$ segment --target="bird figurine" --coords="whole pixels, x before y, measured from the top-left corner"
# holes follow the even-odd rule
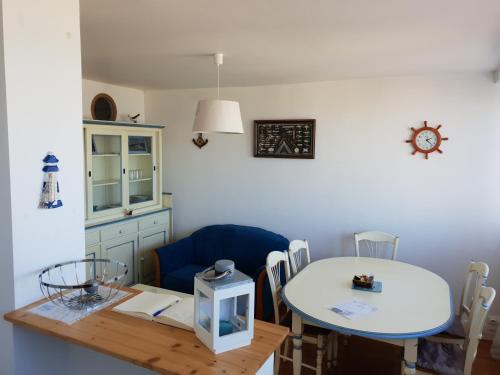
[[[141,114],[134,115],[136,116],[130,116],[132,115],[128,114],[128,118],[134,123],[137,123],[138,122],[138,118],[140,115]]]

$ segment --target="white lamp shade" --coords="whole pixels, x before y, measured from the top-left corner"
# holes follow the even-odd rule
[[[218,100],[199,100],[197,108],[193,128],[193,132],[200,133],[208,133],[212,132],[219,133],[236,133],[243,134],[243,128],[239,104],[240,103],[234,101],[222,100],[216,99]]]

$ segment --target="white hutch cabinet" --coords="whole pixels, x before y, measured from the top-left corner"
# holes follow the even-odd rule
[[[151,251],[170,242],[171,234],[171,207],[166,207],[162,204],[161,133],[163,126],[88,120],[84,120],[84,126],[86,198],[86,258],[109,258],[124,262],[129,268],[126,284],[130,285],[138,282],[147,283],[154,279],[154,263]]]

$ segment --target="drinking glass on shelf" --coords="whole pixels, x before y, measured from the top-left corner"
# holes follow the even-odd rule
[[[129,170],[129,180],[132,181],[133,179],[133,170]]]
[[[138,169],[140,170],[137,170],[137,175],[138,173],[137,177],[139,180],[142,179],[143,173],[142,169]]]

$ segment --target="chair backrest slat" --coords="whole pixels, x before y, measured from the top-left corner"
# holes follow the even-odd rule
[[[292,240],[289,245],[288,254],[289,258],[291,267],[291,272],[292,276],[294,276],[310,263],[310,257],[309,246],[307,240]]]
[[[283,286],[281,279],[281,268],[283,267],[285,274],[285,284],[290,278],[290,270],[287,252],[273,251],[267,255],[266,264],[266,271],[270,285],[273,302],[275,321],[276,325],[280,323],[282,316],[281,312],[284,310],[285,314],[288,310],[282,300],[281,293]]]
[[[395,260],[396,259],[399,242],[399,237],[386,233],[378,231],[367,231],[369,232],[356,233],[354,234],[355,242],[355,246],[356,256],[361,256],[360,245],[361,242],[365,243],[368,250],[368,256],[373,257],[379,258],[383,256],[384,248],[384,244],[389,244],[392,248],[391,260]]]

